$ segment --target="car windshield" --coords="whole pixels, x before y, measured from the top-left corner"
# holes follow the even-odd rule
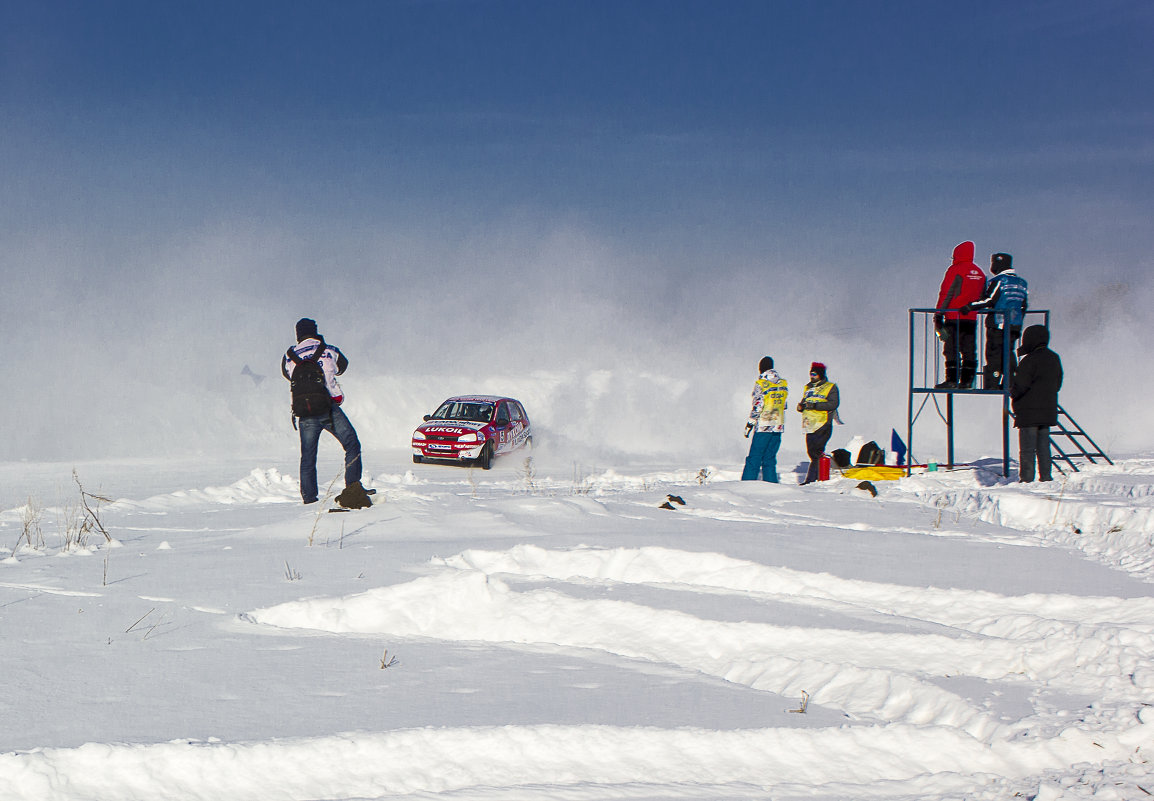
[[[488,403],[447,401],[432,415],[432,419],[449,420],[461,420],[479,422],[490,422],[493,411],[493,405]]]

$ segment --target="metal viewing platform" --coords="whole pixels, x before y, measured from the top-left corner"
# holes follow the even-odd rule
[[[1008,478],[1010,465],[1010,430],[1012,426],[1011,395],[1011,379],[1017,363],[1015,351],[1021,330],[1032,325],[1050,326],[1050,310],[1032,310],[1025,312],[1021,327],[1013,326],[1012,336],[1002,336],[1000,346],[987,349],[992,334],[996,337],[1008,329],[1008,312],[1004,310],[974,310],[977,319],[973,324],[974,354],[972,358],[959,346],[963,336],[954,336],[955,351],[950,360],[955,366],[952,376],[948,376],[944,346],[946,327],[959,324],[955,320],[942,320],[939,327],[934,318],[951,310],[909,309],[909,378],[907,432],[908,459],[907,474],[911,471],[914,461],[914,424],[931,401],[947,428],[947,468],[955,465],[954,434],[955,421],[954,400],[956,395],[979,396],[1000,400],[1002,408],[1002,475]],[[1083,458],[1094,464],[1099,459],[1113,463],[1063,408],[1059,406],[1058,424],[1051,429],[1051,444],[1054,463],[1064,462],[1077,473],[1076,458]],[[1066,438],[1068,450],[1057,443],[1055,438]],[[945,408],[944,413],[939,403],[943,400]],[[920,399],[915,410],[915,398]]]

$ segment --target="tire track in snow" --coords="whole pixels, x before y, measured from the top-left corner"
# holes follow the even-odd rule
[[[145,745],[91,743],[72,749],[39,749],[26,753],[0,755],[0,796],[7,801],[260,801],[360,800],[430,793],[475,793],[488,799],[501,790],[523,788],[538,798],[600,799],[637,797],[640,790],[687,797],[764,796],[763,788],[797,785],[809,797],[871,797],[884,782],[887,797],[916,797],[929,780],[935,793],[950,785],[964,791],[988,785],[992,775],[1016,777],[1075,763],[1089,756],[1123,759],[1136,745],[1133,734],[1094,738],[1078,733],[1043,743],[1005,745],[996,749],[952,729],[895,724],[886,726],[815,730],[765,729],[725,732],[697,729],[666,730],[638,727],[542,725],[409,730],[239,743],[175,742]]]
[[[446,640],[589,648],[624,657],[670,664],[761,690],[796,698],[807,691],[815,702],[867,720],[945,725],[987,740],[1002,730],[1002,724],[960,697],[907,671],[911,663],[938,675],[967,673],[967,663],[996,664],[999,676],[1011,671],[1022,658],[1016,648],[985,638],[839,631],[817,636],[809,629],[754,623],[721,622],[623,601],[578,599],[552,590],[513,591],[503,582],[478,570],[459,570],[342,598],[301,600],[255,611],[249,617],[255,622],[285,628],[305,628],[341,633],[431,637]]]
[[[944,638],[959,656],[959,662],[936,662],[922,654],[916,660],[924,672],[976,676],[990,680],[1018,676],[1051,682],[1072,692],[1115,694],[1129,700],[1144,700],[1134,695],[1154,688],[1154,598],[1127,599],[1043,594],[1008,596],[981,591],[884,584],[766,566],[718,554],[681,551],[663,548],[550,550],[527,544],[504,551],[469,550],[439,562],[447,566],[486,573],[566,580],[589,580],[651,585],[697,592],[739,592],[749,596],[811,604],[835,610],[851,609],[931,622],[957,630],[958,638]],[[891,638],[886,648],[903,655],[902,638],[916,635],[876,635]],[[850,665],[869,658],[852,647],[845,649]],[[932,641],[919,638],[907,641],[915,651]],[[823,634],[809,632],[810,638],[831,639]],[[852,643],[852,633],[837,633]],[[910,663],[897,659],[898,670]]]
[[[651,548],[548,550],[532,544],[503,551],[472,550],[433,562],[446,572],[344,598],[302,600],[252,612],[251,621],[278,627],[595,649],[620,656],[676,665],[761,690],[794,697],[807,689],[815,702],[879,724],[844,727],[838,731],[871,732],[893,750],[885,770],[942,776],[920,738],[958,738],[962,753],[976,745],[1004,763],[990,771],[1001,776],[1028,775],[1080,761],[1102,761],[1104,749],[1116,749],[1119,761],[1132,756],[1135,745],[1150,747],[1152,737],[1147,726],[1114,722],[1117,733],[1093,732],[1031,718],[1008,725],[932,682],[936,676],[973,676],[991,681],[1031,681],[1047,687],[1144,699],[1154,687],[1152,631],[1154,599],[1089,598],[1055,595],[1003,596],[988,592],[887,585],[760,565],[720,555]],[[690,592],[740,593],[838,609],[871,609],[952,627],[958,635],[834,631],[821,633],[797,627],[701,620],[685,613],[612,600],[581,600],[548,588],[516,593],[499,578],[501,574],[556,581],[646,584]],[[822,737],[831,730],[791,730],[782,752],[792,764],[828,757]],[[971,776],[984,770],[972,752],[961,775]],[[821,782],[844,781],[823,772]],[[773,786],[780,787],[789,780],[777,774]]]

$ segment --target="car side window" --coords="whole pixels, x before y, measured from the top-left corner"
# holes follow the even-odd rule
[[[511,421],[519,422],[523,420],[523,415],[518,403],[514,402],[509,402],[508,405]]]

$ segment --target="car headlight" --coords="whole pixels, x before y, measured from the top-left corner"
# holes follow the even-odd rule
[[[462,435],[457,441],[463,443],[468,443],[477,442],[479,438],[477,432],[473,432]]]
[[[426,435],[422,431],[418,430],[412,434],[412,439],[416,441],[422,441],[426,439]]]

